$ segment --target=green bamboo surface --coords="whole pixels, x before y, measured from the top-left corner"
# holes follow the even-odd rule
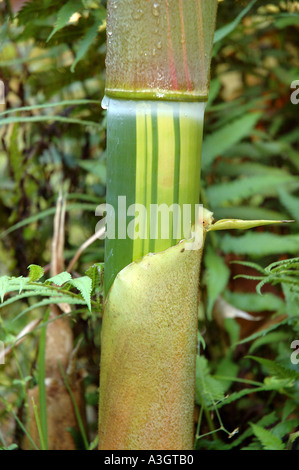
[[[105,247],[105,290],[108,291],[116,275],[121,269],[150,252],[154,253],[165,250],[187,236],[185,217],[190,214],[190,227],[195,221],[195,208],[199,201],[201,156],[204,103],[188,102],[175,102],[109,99],[107,121],[107,147],[108,165],[106,202],[115,209],[115,238],[107,232]],[[167,219],[161,215],[162,205],[170,209]],[[125,215],[129,207],[135,203],[135,210],[131,209],[130,215]],[[180,208],[181,217],[177,216],[176,207]],[[108,213],[107,223],[112,222]],[[142,205],[142,210],[138,210],[138,204]]]

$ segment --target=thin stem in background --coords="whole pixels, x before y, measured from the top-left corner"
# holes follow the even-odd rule
[[[36,405],[33,396],[32,399],[32,403],[34,415],[38,432],[40,440],[41,446],[41,450],[47,450],[42,429],[41,426],[40,418],[38,414],[37,406]]]
[[[104,235],[105,229],[104,227],[99,230],[87,240],[83,243],[77,251],[75,255],[70,262],[67,268],[67,272],[70,272],[78,260],[85,249],[86,249],[93,243],[102,236]]]
[[[76,417],[80,430],[81,434],[84,444],[85,450],[89,450],[89,443],[86,434],[82,419],[80,413],[78,406],[71,388],[66,375],[63,369],[61,362],[59,362],[59,368],[66,388],[70,396],[74,409]]]

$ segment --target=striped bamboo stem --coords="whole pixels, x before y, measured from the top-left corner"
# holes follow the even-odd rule
[[[173,245],[185,235],[182,224],[183,212],[186,218],[187,204],[190,211],[190,224],[195,222],[195,205],[199,203],[201,156],[204,108],[208,95],[211,54],[217,6],[217,0],[108,0],[106,76],[106,93],[104,105],[107,109],[107,150],[108,160],[107,191],[107,207],[113,207],[113,212],[106,217],[115,226],[111,236],[107,233],[105,251],[105,290],[107,294],[118,272],[130,263],[150,252],[156,253]],[[180,216],[169,214],[168,237],[166,228],[161,227],[161,212],[154,214],[151,210],[159,209],[162,204],[170,209],[179,205]]]
[[[197,309],[202,245],[193,250],[178,241],[190,237],[189,232],[197,217],[196,208],[199,203],[201,155],[204,110],[208,95],[210,65],[217,6],[217,0],[108,0],[106,76],[106,93],[104,104],[107,109],[107,233],[105,244],[105,287],[106,299],[102,330],[102,348],[100,372],[99,431],[99,449],[191,449],[193,441],[193,417],[194,405]]]
[[[112,237],[106,239],[105,250],[106,254],[105,283],[107,293],[117,273],[130,263],[142,257],[149,252],[156,253],[164,250],[191,234],[187,232],[188,226],[195,223],[196,206],[199,202],[201,153],[204,108],[205,104],[200,102],[147,101],[139,100],[133,101],[109,99],[107,127],[108,147],[107,201],[115,210],[112,215],[116,221]]]

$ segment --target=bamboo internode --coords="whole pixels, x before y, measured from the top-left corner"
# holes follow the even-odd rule
[[[217,0],[126,0],[122,1],[110,0],[108,4],[107,33],[106,78],[106,95],[122,98],[192,101],[196,100],[205,101],[208,95],[211,57],[217,5]]]

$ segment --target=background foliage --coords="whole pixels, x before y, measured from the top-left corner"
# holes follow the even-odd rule
[[[299,339],[298,308],[298,259],[289,260],[299,255],[299,188],[298,107],[290,102],[291,82],[299,78],[299,50],[298,46],[299,2],[237,2],[225,0],[220,3],[212,69],[210,97],[206,112],[202,167],[202,202],[214,212],[215,218],[294,219],[292,224],[247,232],[212,234],[205,253],[199,323],[199,354],[197,360],[197,388],[196,449],[298,449],[298,365],[291,362],[292,341]],[[48,278],[56,201],[61,190],[67,197],[64,250],[65,269],[83,243],[94,234],[97,219],[95,209],[105,198],[106,167],[105,154],[105,115],[100,105],[104,92],[105,22],[105,1],[79,0],[61,3],[55,0],[31,1],[15,16],[9,11],[9,2],[0,2],[0,78],[6,85],[6,103],[0,115],[0,275],[0,292],[2,300],[0,338],[6,346],[13,345],[19,332],[33,320],[44,318],[47,306],[54,299]],[[104,243],[97,240],[83,251],[68,277],[61,279],[55,295],[72,305],[71,319],[76,341],[80,343],[78,366],[84,370],[85,399],[87,405],[89,442],[95,437],[100,341],[101,286],[100,279]],[[26,390],[39,381],[36,352],[40,331],[37,327],[7,356],[5,366],[0,366],[0,441],[4,448],[21,446],[26,409]],[[256,285],[263,280],[262,295],[256,292]],[[85,285],[78,290],[78,279],[84,279]],[[28,265],[43,266],[43,271],[35,267],[28,272]]]

